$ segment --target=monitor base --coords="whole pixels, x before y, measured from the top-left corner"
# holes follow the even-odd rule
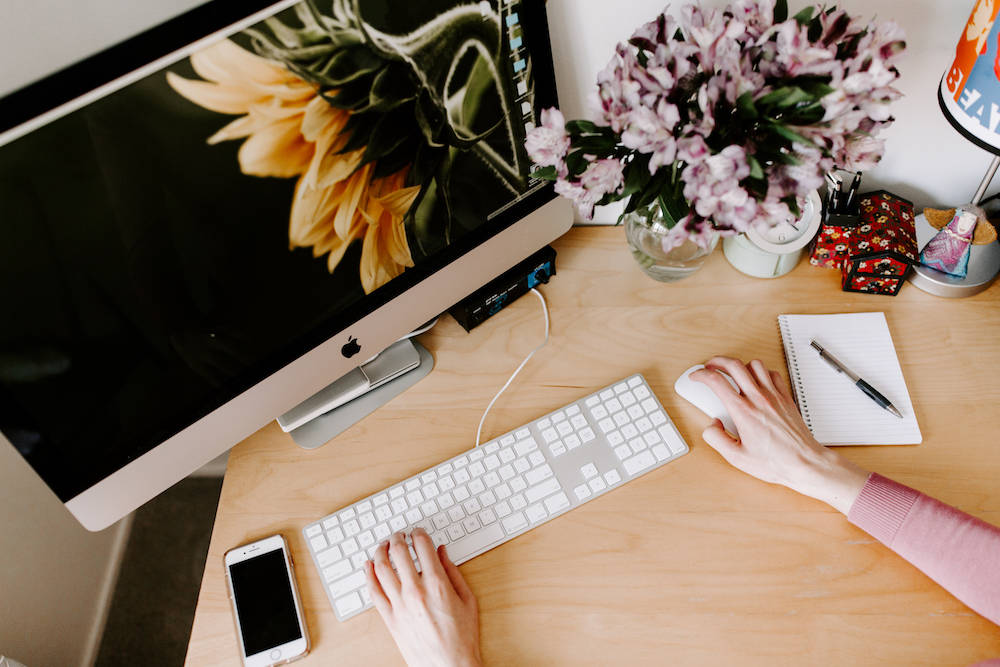
[[[288,432],[296,443],[304,449],[314,449],[322,446],[347,429],[422,379],[433,369],[434,360],[430,352],[416,341],[410,339],[419,354],[419,364],[410,370],[366,393]]]

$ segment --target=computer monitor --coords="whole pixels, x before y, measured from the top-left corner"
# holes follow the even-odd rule
[[[557,103],[544,6],[542,0],[442,0],[402,3],[385,0],[226,1],[216,0],[0,99],[0,417],[1,446],[13,446],[79,521],[93,531],[109,525],[567,230],[572,220],[570,209],[532,176],[522,140],[542,108]],[[347,359],[341,350],[356,340],[362,354]]]

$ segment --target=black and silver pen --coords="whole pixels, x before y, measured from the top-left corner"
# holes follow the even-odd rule
[[[828,352],[813,339],[809,344],[817,350],[821,358],[825,361],[838,372],[844,374],[864,393],[868,396],[881,407],[901,419],[903,415],[893,406],[889,400],[868,383],[844,365]]]

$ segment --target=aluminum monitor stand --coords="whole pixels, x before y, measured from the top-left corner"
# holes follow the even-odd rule
[[[299,446],[306,449],[318,448],[419,381],[432,370],[434,363],[432,355],[420,344],[410,339],[403,339],[390,346],[373,359],[348,373],[281,416],[277,420],[282,429],[288,432]]]

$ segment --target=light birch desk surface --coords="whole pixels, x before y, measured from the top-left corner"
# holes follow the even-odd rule
[[[685,368],[716,353],[759,359],[786,374],[776,321],[777,314],[885,311],[924,438],[921,446],[845,447],[852,460],[1000,525],[1000,443],[995,435],[1000,397],[1000,286],[968,299],[936,299],[907,284],[896,298],[840,292],[838,273],[801,263],[789,276],[772,281],[749,278],[730,268],[719,248],[698,275],[673,285],[658,284],[639,273],[626,247],[622,228],[576,227],[556,243],[558,275],[543,289],[552,313],[551,338],[500,399],[484,425],[484,441],[636,371],[642,371],[692,449],[688,455],[461,566],[480,602],[484,659],[492,665],[728,664],[850,665],[887,664],[965,665],[1000,655],[1000,629],[976,615],[899,557],[821,503],[751,478],[729,467],[699,436],[708,419],[673,392],[672,383]],[[309,522],[473,446],[477,422],[489,400],[543,333],[540,305],[527,295],[468,335],[448,316],[420,340],[437,359],[434,372],[408,391],[319,450],[302,451],[273,422],[234,448],[229,459],[187,658],[190,665],[239,665],[237,642],[224,580],[223,553],[229,548],[279,531],[290,541],[314,649],[303,665],[395,665],[402,661],[375,610],[340,624],[333,615],[300,531]]]

